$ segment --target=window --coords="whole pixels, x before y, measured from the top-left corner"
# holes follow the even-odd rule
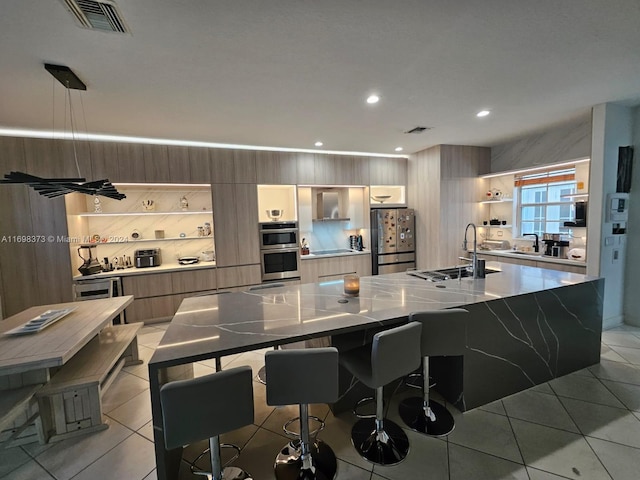
[[[569,233],[569,227],[564,227],[564,222],[572,219],[573,200],[568,195],[576,192],[575,167],[570,169],[556,170],[516,177],[515,185],[518,190],[518,210],[520,223],[519,234],[534,233],[541,235],[545,233]]]

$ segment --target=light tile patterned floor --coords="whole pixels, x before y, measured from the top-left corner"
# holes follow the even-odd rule
[[[446,439],[433,439],[407,430],[412,449],[405,461],[394,467],[375,467],[358,456],[350,443],[349,433],[355,418],[349,413],[335,417],[323,405],[313,406],[312,413],[325,419],[327,426],[320,436],[334,449],[339,460],[337,479],[367,480],[402,479],[518,479],[547,480],[567,478],[581,479],[637,479],[640,454],[640,328],[625,326],[602,333],[603,356],[600,364],[555,380],[463,414],[452,410],[456,418],[456,430]],[[147,365],[125,368],[104,397],[104,408],[110,428],[104,431],[45,446],[34,444],[0,450],[0,478],[15,480],[84,480],[155,480],[155,476]],[[285,419],[295,416],[296,407],[274,409],[265,405],[265,386],[254,381],[255,402],[255,424],[224,436],[223,440],[238,444],[243,451],[236,463],[252,473],[256,480],[273,478],[272,465],[276,453],[288,440],[282,435],[281,426]],[[141,357],[148,361],[167,325],[145,326],[140,337]],[[224,366],[250,365],[256,374],[262,363],[263,351],[232,356],[223,361]],[[390,402],[388,416],[398,422],[397,407],[399,400],[415,392],[399,391]],[[196,375],[214,372],[213,361],[197,364]],[[204,446],[204,442],[186,449],[185,457],[192,460]],[[181,479],[193,478],[185,467]]]

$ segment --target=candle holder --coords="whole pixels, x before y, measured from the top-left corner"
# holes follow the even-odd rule
[[[354,274],[349,274],[344,276],[344,291],[345,295],[352,296],[358,296],[359,294],[360,285],[359,276]]]

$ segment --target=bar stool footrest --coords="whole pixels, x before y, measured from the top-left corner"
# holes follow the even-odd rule
[[[376,415],[375,414],[362,414],[357,411],[359,407],[366,403],[376,403],[376,397],[365,397],[358,401],[353,408],[352,412],[357,418],[362,419],[375,419]]]
[[[287,421],[283,426],[283,430],[286,435],[294,439],[300,440],[300,433],[287,429],[293,423],[300,420],[300,417],[295,417]],[[325,423],[323,420],[316,416],[309,415],[308,418],[315,421],[319,423],[319,427],[309,432],[309,437],[313,440],[325,427]]]
[[[223,466],[223,480],[232,479],[251,479],[248,473],[236,467],[226,467],[238,458],[241,450],[237,445],[224,443],[220,444],[220,448],[230,448],[236,451],[235,455],[226,462]],[[210,455],[210,448],[207,448],[194,460],[189,465],[192,474],[197,475],[211,477],[211,472],[200,469],[196,463],[206,456],[208,459]],[[227,475],[231,475],[226,477],[224,472],[228,470]],[[247,476],[240,476],[243,474]],[[233,476],[235,475],[241,475],[239,476]]]

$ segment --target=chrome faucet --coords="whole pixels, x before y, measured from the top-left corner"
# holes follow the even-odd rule
[[[464,241],[463,242],[462,247],[467,253],[468,249],[468,245],[467,234],[469,227],[473,227],[473,232],[474,236],[473,241],[473,255],[471,261],[472,262],[473,278],[476,279],[478,278],[477,265],[477,234],[476,225],[473,223],[468,223],[465,229]]]

